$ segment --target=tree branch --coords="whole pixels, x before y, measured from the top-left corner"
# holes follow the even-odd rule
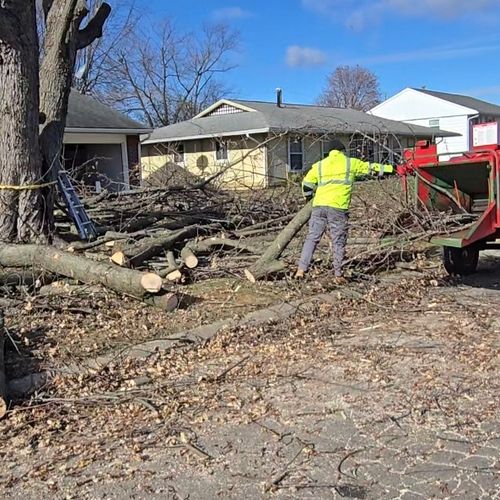
[[[77,49],[79,50],[84,48],[91,44],[96,39],[101,37],[104,24],[111,13],[111,8],[109,4],[103,3],[94,16],[84,28],[78,31],[77,38]]]

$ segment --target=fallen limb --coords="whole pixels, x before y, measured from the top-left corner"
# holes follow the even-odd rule
[[[92,261],[74,254],[61,251],[49,246],[29,245],[0,244],[0,266],[24,268],[28,267],[45,271],[77,280],[87,284],[100,284],[117,292],[137,298],[153,304],[162,306],[163,300],[153,300],[148,294],[156,294],[161,291],[163,283],[161,278],[155,273],[145,273],[116,267],[109,263]],[[166,301],[170,304],[170,298]]]
[[[227,248],[253,254],[258,254],[258,249],[246,244],[239,240],[232,240],[224,238],[211,237],[197,242],[189,242],[181,251],[181,256],[184,263],[188,268],[193,268],[197,267],[198,263],[197,255],[202,254],[206,254],[212,252],[214,248],[218,248],[222,249]]]
[[[118,265],[128,267],[134,267],[139,265],[150,258],[160,254],[166,250],[171,249],[174,245],[183,240],[195,236],[205,228],[199,226],[191,226],[178,230],[164,232],[154,237],[145,238],[134,244],[126,247],[112,254],[111,260]]]
[[[307,203],[296,215],[279,234],[276,239],[272,242],[264,253],[255,264],[245,270],[245,275],[251,282],[255,282],[260,279],[270,274],[282,271],[286,265],[277,261],[290,242],[308,221],[311,215],[312,209],[311,203]]]

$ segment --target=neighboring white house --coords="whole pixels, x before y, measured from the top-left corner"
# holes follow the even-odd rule
[[[433,91],[425,89],[407,88],[372,109],[370,113],[380,117],[443,130],[460,134],[460,136],[443,138],[438,143],[438,152],[445,160],[462,152],[469,151],[472,147],[472,126],[481,123],[500,122],[500,106],[467,96],[442,92]]]

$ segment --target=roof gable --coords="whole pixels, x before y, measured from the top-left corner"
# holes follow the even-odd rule
[[[194,119],[205,117],[222,115],[233,114],[244,112],[252,112],[256,110],[231,100],[222,99],[210,106],[194,117]]]
[[[406,88],[395,95],[376,106],[370,112],[371,114],[385,118],[404,121],[411,120],[421,120],[451,116],[464,116],[477,114],[477,110],[438,97],[425,92],[421,92],[420,89]]]

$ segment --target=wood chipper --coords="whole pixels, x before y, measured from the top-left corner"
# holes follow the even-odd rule
[[[404,152],[404,163],[398,167],[398,173],[403,176],[403,185],[407,188],[407,175],[415,176],[417,202],[430,211],[441,211],[468,214],[473,222],[468,228],[447,234],[433,237],[431,243],[443,246],[443,260],[446,270],[451,274],[470,274],[476,271],[480,250],[500,247],[500,170],[500,146],[497,123],[476,125],[473,130],[474,144],[472,151],[441,162],[437,152],[437,146],[427,141],[418,141],[415,148]]]

